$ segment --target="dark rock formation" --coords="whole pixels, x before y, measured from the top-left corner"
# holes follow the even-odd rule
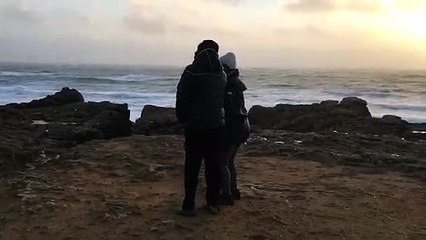
[[[408,124],[408,122],[404,121],[401,117],[393,115],[385,115],[381,118],[381,122],[385,124],[398,125]]]
[[[376,135],[384,135],[388,134],[415,139],[422,139],[426,137],[426,134],[420,134],[422,124],[411,124],[397,116],[387,115],[380,118],[373,118],[370,113],[366,101],[355,97],[343,98],[341,102],[330,100],[308,105],[299,105],[279,104],[274,107],[269,107],[255,106],[249,110],[250,121],[255,131],[263,129],[288,130],[286,131],[305,132],[338,131],[343,133],[352,132],[358,132]],[[179,134],[183,133],[183,129],[177,122],[174,109],[148,105],[144,107],[140,118],[137,120],[132,129],[134,134],[154,135],[175,134]]]
[[[267,129],[281,129],[305,132],[311,132],[320,131],[325,129],[346,130],[355,129],[364,124],[366,120],[371,118],[371,115],[367,107],[367,102],[358,98],[345,98],[339,103],[336,101],[324,101],[319,104],[305,105],[298,105],[280,104],[274,107],[269,107],[255,106],[249,110],[250,122],[254,125],[258,125],[262,128]]]
[[[343,99],[340,103],[336,101],[324,101],[319,104],[305,105],[294,105],[280,104],[274,107],[270,107],[254,106],[249,113],[251,124],[264,129],[286,130],[300,132],[312,132],[329,131],[329,130],[341,132],[359,132],[371,134],[382,135],[390,134],[402,137],[418,138],[424,136],[418,134],[414,136],[412,133],[414,124],[410,124],[406,121],[397,116],[390,115],[386,115],[381,118],[373,118],[370,113],[367,107],[367,102],[361,99],[353,97]]]
[[[366,131],[363,132],[378,134],[391,134],[399,136],[403,136],[407,134],[409,134],[409,123],[406,121],[401,119],[401,117],[392,115],[386,115],[381,118],[373,118],[369,119],[369,126],[365,127]]]
[[[182,126],[178,124],[175,114],[175,109],[171,108],[159,107],[150,105],[146,105],[143,109],[141,113],[141,118],[137,119],[133,127],[133,134],[154,135],[179,134],[183,133]]]
[[[84,101],[82,94],[77,91],[78,90],[67,88],[69,87],[65,87],[60,90],[62,91],[57,92],[53,95],[49,95],[46,97],[42,99],[34,100],[29,103],[17,104],[9,104],[12,105],[17,105],[17,107],[30,108],[50,107],[63,105],[75,103],[83,103]]]
[[[426,123],[418,123],[412,124],[412,123],[408,125],[409,130],[404,134],[404,136],[406,139],[415,140],[420,140],[426,142]]]
[[[42,157],[49,158],[49,154],[56,155],[66,148],[93,139],[107,139],[117,137],[130,135],[132,123],[129,119],[130,115],[127,104],[115,104],[108,102],[102,102],[98,103],[92,102],[85,103],[82,95],[76,89],[63,88],[61,91],[42,99],[34,100],[29,103],[15,104],[9,104],[4,106],[0,106],[0,169],[8,169],[23,165],[26,161]]]
[[[364,100],[356,98],[346,98],[341,101],[326,101],[309,105],[296,105],[280,104],[274,107],[255,106],[250,111],[250,120],[259,135],[266,129],[273,130],[270,137],[274,140],[266,146],[260,144],[259,149],[264,155],[266,151],[284,153],[290,151],[296,154],[290,156],[304,158],[340,159],[345,162],[371,162],[376,165],[403,163],[405,167],[409,163],[415,164],[415,169],[424,167],[418,167],[418,160],[424,156],[424,146],[426,134],[426,124],[411,124],[396,116],[387,115],[380,118],[372,118]],[[14,169],[24,166],[28,161],[36,159],[46,161],[53,159],[61,159],[61,154],[68,148],[93,139],[106,139],[130,135],[131,133],[148,135],[183,134],[183,127],[177,122],[174,109],[145,105],[140,117],[133,126],[129,119],[130,115],[127,104],[115,104],[108,102],[91,102],[85,103],[83,97],[77,90],[65,88],[59,92],[45,98],[27,103],[0,106],[0,169]],[[297,150],[305,142],[310,144],[307,149]],[[274,132],[286,132],[280,137],[275,137]],[[284,137],[291,133],[292,137]]]

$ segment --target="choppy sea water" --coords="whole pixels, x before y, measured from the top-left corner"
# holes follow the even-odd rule
[[[397,115],[411,122],[426,122],[426,71],[403,70],[350,70],[338,69],[334,70],[326,69],[269,69],[241,68],[242,78],[247,85],[246,100],[249,107],[254,105],[273,106],[278,103],[299,104],[309,104],[326,100],[340,100],[345,97],[354,96],[362,98],[368,101],[368,107],[374,116],[381,116],[387,114]],[[139,117],[143,106],[147,104],[170,107],[174,106],[176,89],[183,68],[173,67],[110,66],[100,65],[48,65],[26,64],[0,64],[0,105],[15,102],[25,102],[51,94],[66,86],[79,90],[84,96],[87,101],[109,101],[117,103],[128,103],[131,111],[131,119],[134,120]]]

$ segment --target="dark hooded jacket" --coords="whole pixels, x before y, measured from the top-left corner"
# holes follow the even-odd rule
[[[177,87],[176,108],[176,115],[179,122],[187,128],[193,128],[198,129],[223,127],[225,124],[224,99],[226,83],[226,76],[220,63],[217,52],[212,49],[206,49],[197,53],[192,64],[186,67],[182,75],[179,83]]]
[[[230,69],[225,64],[225,71],[227,75],[227,82],[225,100],[225,115],[227,131],[228,135],[228,139],[234,142],[239,143],[244,142],[248,139],[250,131],[250,127],[248,119],[248,115],[246,107],[245,108],[244,91],[248,89],[239,77],[239,69]]]

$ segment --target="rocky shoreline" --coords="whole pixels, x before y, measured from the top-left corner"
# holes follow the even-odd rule
[[[249,112],[253,133],[247,145],[247,154],[263,155],[276,155],[323,162],[393,169],[416,174],[423,177],[426,169],[426,123],[409,123],[397,116],[389,115],[378,118],[371,117],[366,101],[352,96],[339,101],[325,101],[308,105],[296,105],[280,104],[274,107],[253,106]],[[116,104],[108,102],[85,102],[83,96],[75,89],[63,88],[62,90],[45,98],[25,103],[0,106],[0,170],[4,171],[21,169],[27,163],[38,159],[45,161],[62,159],[69,148],[94,139],[106,139],[134,135],[179,135],[183,133],[182,127],[177,123],[173,108],[166,108],[149,105],[145,106],[141,113],[141,117],[133,124],[129,119],[130,114],[127,104]]]
[[[60,158],[61,154],[69,148],[78,144],[94,139],[108,139],[123,136],[127,136],[131,134],[131,127],[132,123],[129,119],[130,113],[126,104],[115,104],[108,102],[85,102],[83,97],[76,89],[63,88],[62,90],[54,94],[38,100],[34,100],[28,103],[14,104],[8,104],[0,107],[0,170],[14,169],[22,167],[25,163],[30,162],[39,158],[45,159]]]
[[[395,116],[372,118],[365,101],[350,97],[340,102],[330,101],[309,105],[280,105],[270,108],[255,106],[250,111],[253,132],[248,142],[241,149],[237,158],[237,168],[242,199],[232,207],[223,207],[219,216],[211,216],[203,211],[204,182],[201,176],[197,197],[199,215],[195,218],[184,218],[175,214],[181,205],[184,155],[182,129],[176,121],[173,108],[146,106],[135,124],[129,120],[129,111],[126,104],[85,102],[83,97],[77,90],[65,88],[53,95],[27,103],[0,106],[0,239],[72,239],[105,240],[130,239],[407,239],[425,239],[426,209],[425,195],[426,143],[423,132],[426,124],[411,124]]]
[[[288,158],[318,161],[322,163],[331,163],[367,167],[374,171],[389,170],[395,170],[426,179],[426,123],[409,123],[397,116],[387,115],[380,118],[373,118],[367,106],[367,102],[361,99],[353,97],[348,97],[339,102],[330,100],[309,105],[296,105],[280,104],[274,107],[255,106],[249,110],[250,122],[253,128],[253,133],[246,146],[246,154],[254,156],[284,156]],[[181,134],[183,131],[179,126],[175,117],[173,108],[165,108],[148,105],[143,110],[141,116],[133,126],[133,133],[148,135],[166,135]]]

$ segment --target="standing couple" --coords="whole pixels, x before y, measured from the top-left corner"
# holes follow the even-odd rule
[[[237,187],[235,163],[235,157],[240,144],[247,140],[250,131],[249,127],[247,111],[245,107],[243,93],[246,89],[245,85],[239,78],[239,72],[236,66],[236,59],[234,53],[229,53],[219,58],[219,45],[212,40],[204,40],[197,47],[192,64],[186,67],[177,87],[176,110],[177,119],[185,128],[185,195],[182,207],[181,214],[187,216],[196,216],[195,198],[201,164],[204,159],[206,185],[207,183],[206,196],[207,203],[206,210],[210,213],[215,214],[219,213],[219,205],[233,205],[234,199],[240,199],[240,193]]]

